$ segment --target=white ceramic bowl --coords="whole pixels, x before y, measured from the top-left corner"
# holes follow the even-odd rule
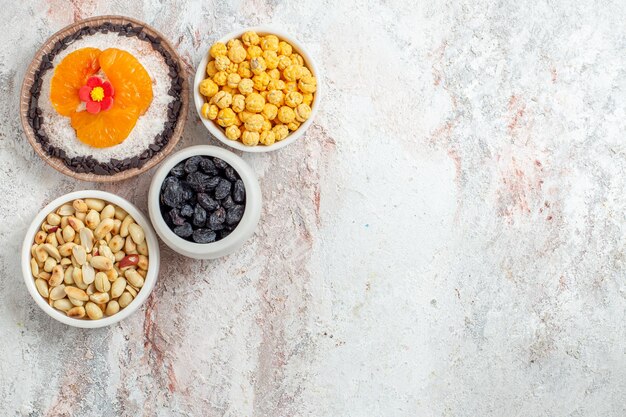
[[[22,249],[22,257],[21,261],[24,280],[29,292],[36,303],[43,311],[53,318],[67,325],[84,328],[99,328],[119,322],[132,314],[145,302],[156,284],[159,270],[160,258],[158,240],[147,218],[130,202],[116,195],[106,192],[94,190],[83,190],[66,194],[54,200],[44,207],[33,220],[26,233]],[[70,318],[62,312],[51,307],[37,291],[30,267],[31,249],[35,235],[48,214],[55,211],[59,206],[78,198],[82,199],[89,198],[98,198],[119,206],[132,216],[137,224],[143,228],[149,249],[149,266],[144,284],[137,296],[128,306],[112,316],[96,320]]]
[[[273,151],[284,147],[294,142],[303,135],[306,130],[310,127],[317,113],[320,101],[321,93],[321,75],[311,56],[299,42],[287,34],[270,27],[261,26],[242,29],[229,34],[216,41],[226,43],[233,38],[240,38],[246,31],[254,31],[261,35],[266,35],[273,34],[292,45],[294,51],[302,55],[306,65],[317,79],[317,89],[311,107],[312,111],[310,117],[295,131],[289,134],[284,140],[275,142],[272,146],[261,145],[253,146],[247,146],[239,141],[234,141],[227,138],[222,128],[213,121],[205,119],[201,114],[201,108],[205,101],[203,96],[199,93],[199,85],[202,80],[206,78],[206,69],[209,59],[209,54],[207,50],[197,68],[194,80],[193,91],[195,105],[199,118],[212,135],[225,144],[231,147],[242,151],[259,153]]]
[[[213,146],[199,145],[190,147],[176,153],[163,162],[155,174],[151,183],[148,200],[148,205],[150,217],[155,230],[164,243],[177,252],[185,256],[198,259],[212,259],[227,255],[237,250],[255,231],[260,218],[262,203],[260,187],[255,173],[249,165],[241,158],[228,150]],[[188,241],[176,235],[165,222],[160,210],[160,192],[162,184],[171,169],[183,160],[196,155],[203,155],[220,158],[233,167],[239,174],[244,184],[246,195],[245,211],[240,222],[234,230],[226,237],[213,243],[201,244]]]

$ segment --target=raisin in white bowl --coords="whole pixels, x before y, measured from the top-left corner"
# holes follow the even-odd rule
[[[261,191],[255,172],[243,159],[228,150],[214,146],[200,145],[187,148],[174,154],[164,161],[156,172],[151,183],[148,199],[148,205],[150,217],[155,230],[164,243],[175,251],[185,256],[198,259],[212,259],[231,254],[241,247],[246,240],[252,236],[259,222],[262,204]],[[197,243],[178,236],[166,221],[161,209],[161,190],[164,182],[171,170],[181,162],[195,156],[204,156],[220,158],[234,169],[243,182],[245,190],[245,206],[243,215],[237,225],[227,236],[210,243]]]

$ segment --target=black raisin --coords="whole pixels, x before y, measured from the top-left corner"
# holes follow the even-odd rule
[[[173,224],[177,226],[182,226],[185,222],[185,220],[178,209],[175,208],[169,211],[169,216]]]
[[[197,227],[202,227],[205,225],[206,221],[207,214],[205,210],[199,204],[195,206],[194,210],[193,221],[193,225]]]
[[[226,218],[226,212],[224,208],[220,207],[212,213],[211,214],[209,218],[209,223],[210,227],[214,230],[220,230],[216,227],[221,226],[222,226]]]
[[[219,230],[219,235],[220,239],[222,239],[228,236],[231,232],[231,230],[225,229],[220,231]]]
[[[193,232],[193,241],[197,243],[211,243],[215,241],[217,236],[215,232],[211,230],[202,228],[198,229]]]
[[[181,207],[180,211],[180,215],[184,216],[185,217],[189,217],[193,216],[194,212],[194,211],[193,207],[189,204],[185,204]]]
[[[227,166],[229,167],[225,168],[224,173],[225,177],[230,181],[233,182],[237,181],[239,177],[238,176],[235,170],[231,166]]]
[[[219,200],[220,200],[228,196],[230,193],[232,185],[228,180],[224,179],[220,179],[218,184],[215,190],[215,198]]]
[[[219,203],[207,194],[205,193],[198,193],[197,196],[197,200],[200,205],[205,209],[209,211],[214,211],[219,205]]]
[[[215,166],[219,169],[225,169],[229,166],[226,162],[219,158],[215,157],[214,156],[213,161]]]
[[[185,222],[184,224],[173,229],[174,233],[178,236],[183,238],[187,238],[191,236],[193,232],[193,228],[192,227],[189,223]]]
[[[234,201],[238,203],[243,203],[245,200],[245,188],[242,180],[240,179],[236,181],[234,185],[233,196]]]
[[[184,166],[184,170],[189,174],[196,172],[198,170],[198,166],[200,162],[203,158],[200,156],[193,156],[186,160]]]
[[[196,172],[187,176],[187,181],[193,190],[197,192],[206,192],[214,188],[218,185],[220,181],[219,177],[212,177],[206,174],[200,172]]]
[[[215,175],[219,172],[218,171],[215,165],[212,160],[206,157],[200,161],[199,166],[202,171],[207,174],[211,175]]]
[[[177,181],[169,181],[162,190],[161,199],[162,203],[170,207],[175,208],[181,205],[183,201],[183,189],[180,183],[176,178],[171,177],[167,179],[172,178]]]
[[[184,188],[183,191],[183,200],[186,201],[190,201],[193,199],[194,195],[193,189],[192,191],[191,188]]]
[[[181,162],[175,166],[170,172],[171,175],[173,175],[177,177],[181,177],[186,174],[185,173],[184,167],[185,163],[183,162]]]
[[[227,210],[226,221],[229,225],[234,225],[240,222],[240,221],[243,216],[245,210],[245,206],[241,205],[235,205],[235,206]]]
[[[235,205],[235,203],[230,195],[221,201],[222,208],[223,207],[227,210],[231,208]]]

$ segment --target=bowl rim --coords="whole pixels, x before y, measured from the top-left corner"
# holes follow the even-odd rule
[[[104,183],[120,181],[134,177],[150,169],[158,164],[171,153],[181,138],[187,118],[187,113],[189,105],[189,85],[185,71],[185,64],[176,50],[165,36],[149,24],[133,18],[119,15],[102,15],[79,20],[61,29],[49,37],[41,46],[34,55],[27,69],[22,82],[20,93],[20,117],[22,128],[22,132],[35,151],[46,163],[59,172],[73,178],[84,181],[100,182]],[[42,149],[42,145],[38,142],[28,120],[29,103],[31,95],[30,89],[34,81],[34,75],[38,69],[44,55],[52,50],[56,41],[77,31],[83,27],[92,24],[101,24],[107,22],[118,24],[125,24],[130,23],[138,26],[142,26],[147,33],[157,36],[161,39],[161,43],[171,56],[178,64],[180,69],[179,73],[182,84],[180,96],[181,104],[180,113],[169,142],[158,152],[151,157],[142,167],[129,169],[110,175],[100,175],[93,173],[78,173],[67,167],[63,161],[50,155]]]
[[[304,46],[298,40],[279,29],[269,26],[254,26],[232,31],[214,42],[226,43],[228,40],[240,37],[244,33],[248,31],[254,31],[261,35],[265,35],[272,34],[277,36],[280,40],[284,40],[290,43],[295,51],[301,55],[311,72],[318,79],[317,87],[311,107],[311,116],[295,131],[290,133],[284,140],[277,142],[269,146],[262,145],[252,146],[247,146],[239,141],[234,141],[227,138],[221,128],[212,121],[204,118],[201,114],[201,108],[204,103],[204,98],[199,92],[198,88],[200,83],[205,77],[205,71],[209,55],[207,49],[196,69],[193,84],[193,95],[196,112],[200,120],[210,133],[221,142],[237,150],[254,153],[261,153],[274,151],[283,148],[299,139],[312,124],[317,114],[319,108],[322,95],[322,75],[312,56]]]
[[[211,145],[196,145],[184,149],[174,154],[164,161],[153,176],[148,195],[148,207],[151,220],[156,232],[164,243],[177,252],[186,256],[198,259],[214,258],[234,252],[240,246],[254,233],[260,219],[262,202],[261,191],[255,172],[241,157],[226,149]],[[244,183],[246,194],[246,203],[243,216],[236,228],[226,237],[213,243],[201,244],[188,241],[176,235],[165,222],[160,210],[159,202],[161,186],[165,178],[172,168],[183,160],[196,155],[203,155],[217,157],[223,160],[233,167],[238,173]]]
[[[51,317],[64,324],[81,328],[101,328],[119,322],[134,313],[146,300],[152,291],[158,279],[160,264],[160,254],[158,240],[150,222],[136,206],[124,198],[108,192],[88,189],[67,193],[53,200],[41,209],[39,213],[34,217],[25,234],[22,250],[21,264],[24,281],[31,296],[40,308]],[[31,248],[36,233],[47,215],[55,210],[63,204],[78,198],[98,198],[119,206],[129,213],[144,230],[150,253],[150,263],[144,284],[138,294],[128,306],[112,316],[94,320],[71,318],[47,304],[37,290],[30,266]]]

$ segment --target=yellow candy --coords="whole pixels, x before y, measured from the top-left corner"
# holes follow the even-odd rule
[[[293,50],[292,51],[292,46],[288,43],[284,41],[280,41],[279,44],[279,48],[278,50],[279,54],[289,56],[292,54]]]
[[[254,114],[255,113],[251,113],[244,110],[245,111],[240,112],[238,116],[241,121],[245,123],[248,118]]]
[[[237,93],[238,91],[237,89],[233,89],[227,85],[222,87],[221,86],[221,91],[223,91],[231,94],[232,95]]]
[[[225,129],[226,136],[232,140],[240,140],[249,147],[261,143],[268,146],[287,137],[290,131],[296,130],[305,121],[310,118],[312,104],[317,87],[317,80],[304,65],[304,59],[288,42],[282,41],[275,35],[260,36],[252,31],[244,33],[240,38],[230,39],[226,45],[218,41],[211,47],[210,54],[213,58],[207,65],[206,71],[209,77],[200,84],[200,91],[209,101],[202,106],[201,112],[202,116],[212,120],[217,119],[217,123]]]
[[[230,93],[223,91],[219,91],[218,93],[214,95],[211,101],[219,107],[220,109],[224,109],[230,106],[232,102],[232,96]]]
[[[247,78],[244,78],[239,82],[238,89],[242,94],[247,95],[253,92],[254,87],[254,83],[251,79]]]
[[[242,62],[246,59],[247,53],[244,47],[240,45],[239,45],[232,47],[228,52],[228,56],[230,60],[231,61],[238,64]]]
[[[273,120],[277,117],[278,107],[275,105],[270,103],[266,103],[263,108],[262,112],[261,112],[264,117],[268,120]]]
[[[241,133],[240,129],[237,126],[233,125],[226,128],[225,133],[226,137],[231,140],[236,140],[240,137]]]
[[[310,116],[312,111],[309,105],[302,103],[297,106],[295,110],[295,117],[296,121],[301,122],[303,122],[307,120]]]
[[[313,93],[316,91],[317,85],[317,81],[315,77],[308,75],[310,76],[304,76],[299,80],[298,84],[298,88],[304,93]]]
[[[247,61],[243,61],[245,62],[240,63],[238,67],[238,74],[239,74],[241,78],[250,78],[254,75],[250,69],[250,63]]]
[[[292,81],[285,83],[285,87],[282,91],[286,94],[290,92],[297,91],[297,84],[295,81]]]
[[[279,80],[281,75],[280,71],[276,68],[275,68],[268,71],[267,72],[270,77],[273,80]]]
[[[263,51],[260,47],[255,45],[252,45],[247,48],[247,59],[251,59],[262,56]]]
[[[279,59],[277,68],[281,71],[285,70],[288,66],[292,65],[292,61],[291,60],[288,56],[282,55],[281,55],[277,58]]]
[[[199,90],[202,95],[208,98],[212,97],[217,93],[219,89],[217,84],[212,80],[208,78],[201,81],[201,82],[199,86]]]
[[[236,122],[237,117],[233,110],[229,108],[225,108],[220,110],[217,116],[217,122],[220,126],[224,127],[228,127],[233,125],[237,123]]]
[[[265,72],[262,73],[257,75],[255,75],[252,79],[254,88],[258,91],[264,91],[266,90],[268,85],[271,80],[270,76]]]
[[[258,132],[262,129],[264,120],[263,116],[259,114],[254,114],[250,116],[244,121],[245,127],[245,129],[250,132]]]
[[[288,92],[285,96],[285,104],[290,107],[294,108],[297,107],[301,102],[302,104],[302,98],[303,100],[302,94],[296,91]]]
[[[242,141],[244,145],[249,146],[256,146],[259,142],[260,134],[257,132],[244,131],[242,134]]]
[[[278,64],[278,57],[275,51],[271,50],[267,50],[263,52],[263,58],[265,61],[266,65],[268,69],[273,69],[277,68]]]
[[[261,130],[262,131],[267,131],[271,130],[272,126],[272,123],[268,120],[264,119],[263,124]]]
[[[294,53],[290,56],[292,63],[292,64],[301,66],[304,65],[304,61],[302,56],[300,54]]]
[[[230,64],[230,60],[227,56],[223,55],[224,56],[219,56],[215,58],[215,66],[218,71],[224,71],[228,68]]]
[[[234,89],[237,88],[238,85],[241,80],[241,78],[239,74],[233,73],[231,74],[229,74],[227,80],[227,86]]]
[[[268,102],[276,106],[282,106],[284,102],[284,93],[280,90],[272,90],[268,92],[267,99]]]
[[[243,44],[246,46],[254,45],[258,45],[260,40],[260,39],[257,33],[253,31],[248,31],[243,34],[242,37]]]
[[[265,100],[260,94],[256,93],[250,93],[245,99],[245,106],[246,110],[250,112],[257,113],[262,111],[265,104]]]
[[[288,81],[295,81],[301,78],[302,75],[301,66],[297,65],[289,65],[283,72],[283,77]]]
[[[238,46],[243,46],[241,40],[235,38],[230,40],[229,40],[226,45],[229,50]]]
[[[211,60],[207,65],[206,70],[209,77],[213,77],[218,71],[215,66],[215,61]]]
[[[245,98],[242,94],[237,94],[233,96],[232,104],[232,108],[235,112],[239,113],[243,111],[245,108]]]
[[[204,118],[213,120],[217,115],[217,109],[212,119],[210,116],[211,116],[211,112],[210,111],[211,105],[208,103],[204,103],[201,108],[201,114]],[[216,109],[218,108],[215,105]]]
[[[267,68],[266,63],[263,57],[255,57],[250,60],[250,68],[253,73],[257,75],[258,75],[265,72],[266,68]]]
[[[225,71],[229,74],[237,73],[238,71],[238,64],[231,62],[228,66]]]
[[[295,118],[295,113],[293,109],[289,107],[285,106],[283,106],[278,109],[277,116],[280,122],[287,124],[292,122]]]
[[[216,58],[219,56],[224,56],[227,54],[227,50],[226,45],[220,42],[216,42],[216,43],[212,45],[209,52],[211,56],[211,57]]]
[[[269,84],[268,83],[267,89],[271,91],[272,90],[281,90],[285,89],[285,82],[282,80],[276,79],[272,79]]]
[[[210,120],[214,120],[216,119],[218,115],[219,109],[215,104],[211,104],[208,113],[208,117]]]
[[[261,39],[260,44],[261,48],[264,50],[278,51],[279,45],[279,39],[274,35],[267,35]]]
[[[269,130],[261,132],[259,142],[264,145],[269,146],[275,143],[275,134],[272,130]]]
[[[288,136],[289,132],[287,126],[283,124],[277,124],[279,125],[275,125],[272,129],[272,132],[274,132],[276,141],[280,141],[284,139]]]
[[[213,76],[213,81],[219,86],[225,86],[227,82],[228,74],[224,71],[220,71]]]

